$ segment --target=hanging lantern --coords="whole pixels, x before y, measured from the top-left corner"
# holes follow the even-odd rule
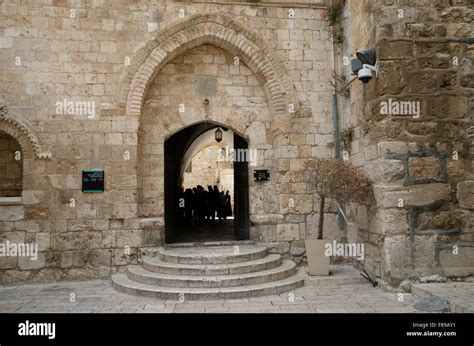
[[[221,142],[223,137],[223,133],[221,129],[220,130],[219,126],[215,132],[215,139],[217,142]]]

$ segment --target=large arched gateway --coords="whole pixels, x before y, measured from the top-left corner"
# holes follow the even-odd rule
[[[280,123],[298,114],[298,105],[294,88],[286,75],[278,57],[262,38],[227,17],[213,14],[193,16],[162,31],[138,53],[125,80],[129,85],[122,84],[117,95],[117,102],[125,102],[126,116],[139,116],[140,127],[138,138],[138,213],[145,219],[163,219],[166,232],[160,237],[168,242],[174,240],[176,233],[176,214],[171,205],[176,206],[175,194],[181,176],[171,172],[171,168],[181,169],[184,152],[202,124],[220,124],[224,127],[233,129],[241,146],[254,153],[255,160],[249,169],[247,163],[236,162],[236,186],[235,193],[236,214],[235,226],[237,239],[260,238],[258,218],[254,218],[252,233],[250,219],[254,214],[268,221],[278,210],[278,194],[275,183],[278,178],[278,146],[283,140],[285,128]],[[272,172],[271,181],[257,184],[247,178],[257,169],[265,169]]]

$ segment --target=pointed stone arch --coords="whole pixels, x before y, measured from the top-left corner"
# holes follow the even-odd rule
[[[0,105],[0,130],[12,136],[19,144],[22,150],[22,154],[24,158],[30,159],[47,160],[51,159],[51,153],[42,152],[38,139],[32,130],[23,122],[9,115],[6,105]]]
[[[180,21],[158,32],[152,40],[146,43],[144,47],[137,53],[126,75],[118,89],[116,100],[119,105],[125,108],[126,115],[140,115],[146,91],[158,72],[170,61],[187,50],[203,44],[209,44],[214,45],[240,58],[252,71],[261,82],[269,101],[269,107],[275,118],[289,117],[289,104],[297,113],[298,105],[296,92],[291,81],[286,74],[284,66],[270,45],[262,38],[228,16],[215,14],[197,14]]]

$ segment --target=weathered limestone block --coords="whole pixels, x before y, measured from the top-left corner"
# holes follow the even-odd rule
[[[251,227],[251,239],[254,240],[261,242],[272,242],[277,240],[276,237],[276,225],[262,224],[255,227]]]
[[[346,225],[347,233],[347,242],[350,243],[355,243],[359,242],[359,227],[355,224],[351,223],[351,224]]]
[[[90,251],[87,258],[87,262],[94,267],[106,266],[110,266],[111,265],[112,257],[112,250],[110,249],[96,249],[91,251]]]
[[[380,51],[379,55],[381,60],[402,60],[412,58],[414,53],[413,46],[413,42],[405,41],[395,41],[391,42],[388,42],[380,44]]]
[[[143,229],[163,229],[164,227],[164,218],[162,217],[156,217],[154,218],[148,218],[140,219],[140,228]]]
[[[433,156],[427,157],[409,157],[408,162],[408,166],[410,178],[415,179],[431,179],[440,176],[441,172],[441,165],[440,161],[437,157]]]
[[[137,188],[137,176],[135,175],[124,175],[126,176],[118,175],[111,175],[109,181],[109,188],[113,190],[132,190]]]
[[[378,143],[378,148],[377,146],[379,156],[384,157],[388,154],[405,154],[409,151],[416,151],[417,149],[417,144],[413,142],[407,142],[393,141],[385,142],[387,141],[383,141]]]
[[[281,158],[297,158],[299,153],[298,152],[298,146],[293,146],[280,146],[279,148],[278,157]]]
[[[437,88],[437,84],[439,76],[437,73],[431,72],[418,72],[420,73],[415,73],[411,75],[410,86],[410,92],[414,93],[429,94],[433,93]]]
[[[304,240],[295,240],[297,241],[292,241],[290,247],[290,254],[294,256],[299,256],[303,255],[306,251]]]
[[[45,252],[45,267],[59,267],[62,261],[62,252],[58,251],[47,251],[49,252]]]
[[[357,210],[356,219],[358,228],[363,229],[368,229],[369,225],[369,218],[368,209],[366,205],[361,204],[357,206]]]
[[[313,195],[309,194],[300,194],[296,195],[292,194],[286,195],[279,195],[279,209],[282,214],[291,213],[298,213],[305,214],[310,213],[313,209]]]
[[[385,120],[375,122],[371,122],[369,126],[370,126],[369,133],[371,137],[375,142],[375,140],[390,139],[394,139],[398,137],[402,132],[402,122],[398,120],[384,119]]]
[[[2,271],[6,269],[16,268],[18,264],[18,262],[17,257],[11,256],[0,256],[0,270],[2,270]]]
[[[165,239],[163,230],[151,229],[143,229],[143,246],[157,246],[161,245],[164,241],[164,239]]]
[[[275,225],[280,223],[284,220],[284,216],[281,214],[255,214],[250,216],[250,218],[251,222],[258,225],[262,225],[266,224]]]
[[[377,185],[374,186],[374,195],[379,206],[386,208],[393,208],[397,207],[399,203],[399,199],[402,199],[404,206],[417,205],[423,205],[432,203],[438,200],[449,200],[451,191],[450,185],[439,183],[433,183],[431,184],[427,184],[404,187],[393,187]]]
[[[6,270],[1,277],[1,279],[2,283],[9,284],[13,284],[22,283],[28,281],[31,274],[31,272],[30,271],[20,270],[12,269],[14,270]]]
[[[447,210],[437,209],[439,210],[434,210],[422,212],[417,215],[415,230],[446,230],[455,229],[459,224],[459,219],[458,214],[455,209]]]
[[[76,251],[63,251],[62,253],[60,267],[63,268],[67,268],[72,266],[73,265],[73,261],[74,255]]]
[[[95,205],[91,204],[81,204],[76,206],[76,214],[78,219],[92,219],[96,218],[97,214]]]
[[[299,238],[299,225],[297,224],[280,224],[276,226],[276,240],[279,241],[287,241],[298,240]]]
[[[56,233],[51,234],[51,248],[55,250],[82,249],[87,249],[100,248],[102,241],[102,236],[101,232],[91,231],[80,231],[76,232]]]
[[[91,251],[87,249],[82,250],[74,251],[72,253],[72,266],[75,267],[81,267],[85,266],[88,262],[88,258],[89,254]]]
[[[26,231],[31,233],[35,232],[39,232],[41,229],[45,230],[45,227],[41,227],[42,222],[36,221],[18,221],[20,222],[15,222],[15,229],[19,231]]]
[[[109,220],[93,220],[92,223],[92,229],[96,231],[107,231],[109,228]]]
[[[442,119],[451,118],[465,118],[468,114],[468,99],[465,97],[444,95],[442,96],[433,97],[428,104],[427,116],[434,116]]]
[[[435,259],[435,250],[434,237],[430,236],[414,236],[414,264],[415,268],[419,270],[420,274],[424,276],[428,274],[430,270],[434,268],[436,264]]]
[[[407,273],[411,272],[412,261],[413,263],[411,248],[411,242],[409,237],[403,236],[391,236],[385,238],[383,248],[383,255],[385,266],[385,272],[386,272],[395,277],[401,278]]]
[[[4,205],[0,206],[0,220],[5,221],[19,221],[23,219],[25,214],[24,207],[22,206],[13,206]]]
[[[142,246],[142,230],[118,230],[117,233],[117,247],[122,248],[126,247],[127,246],[131,248],[134,247],[138,247]]]
[[[462,208],[473,209],[474,209],[474,181],[466,181],[457,184],[457,198],[459,202],[459,204]]]
[[[35,234],[36,235],[36,239],[35,240],[38,245],[38,251],[44,251],[49,249],[51,242],[51,237],[49,232],[40,232]]]
[[[267,242],[261,243],[261,245],[267,247],[269,253],[273,253],[284,254],[288,253],[290,249],[290,242],[282,241],[277,241],[273,242]]]
[[[63,278],[63,274],[61,270],[60,269],[46,268],[35,273],[32,277],[32,282],[56,282],[62,279]]]
[[[131,248],[129,252],[125,252],[123,248],[113,249],[113,265],[117,266],[131,264],[137,264],[139,261],[141,257],[141,249],[137,248]]]
[[[458,246],[458,254],[453,254],[453,248],[449,247],[445,249],[440,250],[439,255],[439,261],[440,265],[444,270],[445,274],[453,276],[460,275],[460,276],[473,275],[474,273],[474,246]]]
[[[101,243],[103,248],[115,248],[116,244],[116,230],[112,230],[108,231],[102,231],[102,239]]]
[[[136,218],[138,214],[137,208],[137,204],[120,204],[118,205],[114,205],[113,207],[112,216],[117,219]]]
[[[446,171],[448,178],[452,180],[455,179],[462,179],[465,175],[465,168],[464,161],[462,160],[448,160],[446,164]]]
[[[267,143],[266,134],[266,128],[264,123],[262,122],[256,121],[251,124],[247,130],[248,137],[254,138],[257,140],[253,143],[253,145],[260,144],[265,144]]]
[[[379,91],[380,95],[391,94],[398,94],[402,92],[406,83],[405,78],[402,72],[402,66],[399,62],[391,61],[382,61],[380,69],[380,81],[381,87]]]
[[[429,135],[437,133],[439,128],[439,124],[434,122],[428,122],[424,121],[422,122],[407,122],[406,127],[407,131],[415,135],[423,135],[421,136]]]
[[[376,182],[393,182],[402,180],[404,176],[404,166],[402,161],[398,160],[375,160],[367,163],[364,169],[367,173],[370,179]]]
[[[68,280],[89,280],[101,278],[105,278],[109,276],[110,276],[110,267],[98,267],[100,268],[96,268],[90,269],[89,268],[83,269],[72,269],[68,270],[65,276]]]
[[[88,231],[93,229],[92,224],[92,220],[70,219],[72,220],[68,220],[68,224],[67,227],[68,231],[72,232],[81,231]]]
[[[301,214],[288,214],[286,218],[287,223],[304,223],[306,218],[306,216]],[[283,222],[278,222],[281,223]]]
[[[4,243],[8,241],[12,243],[24,243],[25,241],[25,232],[19,231],[4,231],[0,233],[0,242]]]
[[[42,252],[38,252],[37,257],[37,259],[33,259],[32,257],[20,256],[18,258],[18,265],[20,269],[25,270],[39,269],[45,266],[45,254]]]

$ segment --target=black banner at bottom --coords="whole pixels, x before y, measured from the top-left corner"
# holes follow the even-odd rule
[[[300,344],[327,345],[474,345],[474,314],[224,314],[0,314],[0,345],[95,345],[119,344],[130,345],[150,344],[159,345],[186,344],[224,345],[229,344],[279,344],[296,345]]]

